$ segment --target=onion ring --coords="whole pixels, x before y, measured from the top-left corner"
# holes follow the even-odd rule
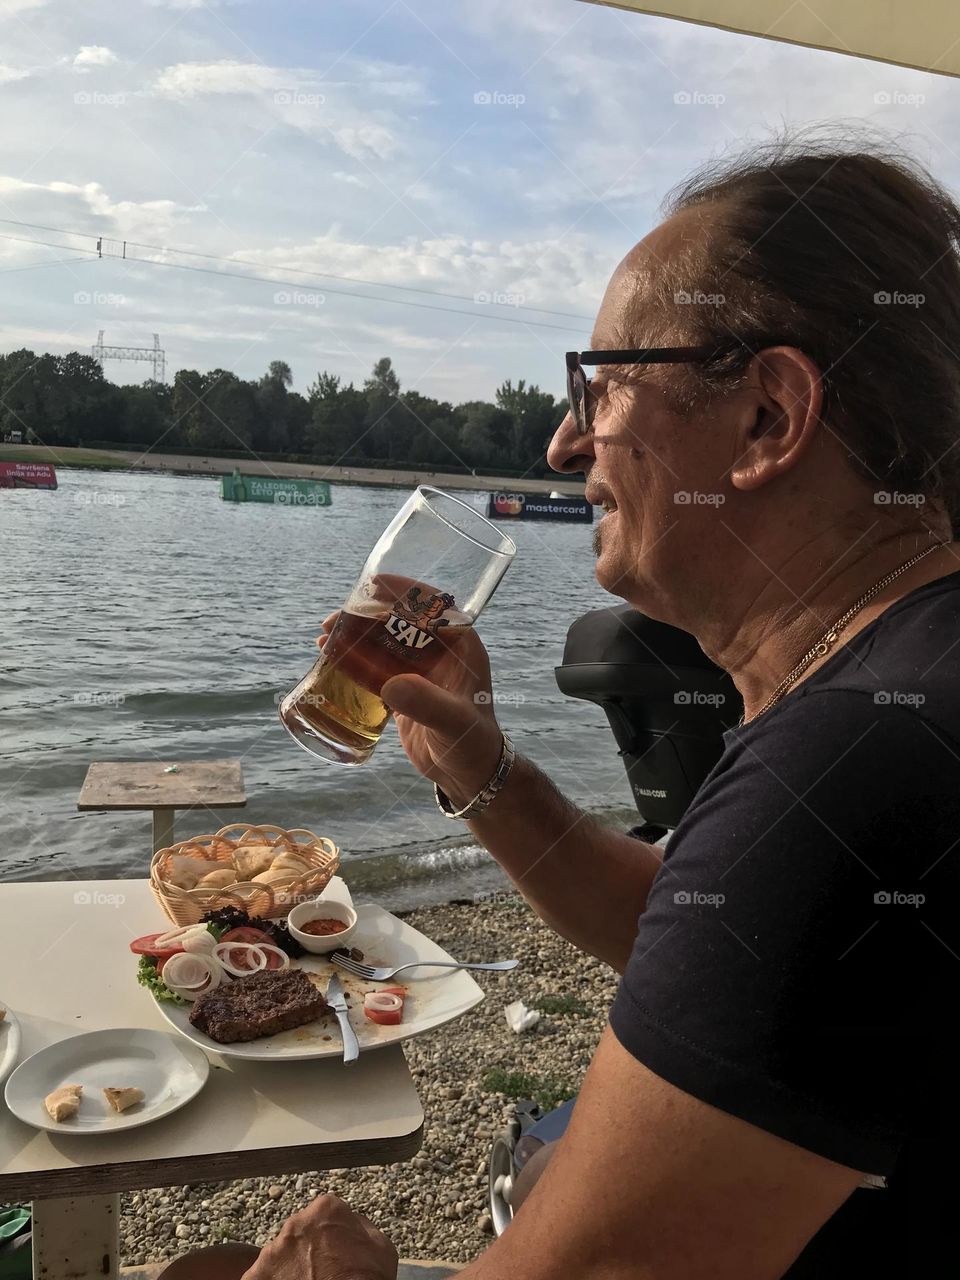
[[[265,970],[267,963],[267,958],[262,945],[249,943],[236,942],[218,943],[214,948],[213,956],[226,972],[235,977],[243,977]],[[233,964],[229,958],[229,954],[233,951],[252,952],[250,958],[260,962],[254,967],[243,968]]]

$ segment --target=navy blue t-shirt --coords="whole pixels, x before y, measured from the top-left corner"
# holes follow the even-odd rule
[[[724,736],[725,748],[667,845],[610,1019],[621,1045],[658,1075],[704,1102],[870,1177],[817,1233],[787,1273],[791,1280],[960,1275],[960,1160],[957,1098],[960,1084],[954,1053],[960,1009],[960,572],[915,590],[887,609],[770,711]]]

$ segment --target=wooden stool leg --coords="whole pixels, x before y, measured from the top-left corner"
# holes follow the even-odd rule
[[[153,813],[153,853],[170,846],[174,843],[174,826],[175,810],[166,808],[159,809],[154,808]]]
[[[45,1199],[33,1202],[33,1274],[36,1280],[115,1280],[118,1275],[118,1235],[119,1197],[114,1195],[91,1197],[76,1197]]]

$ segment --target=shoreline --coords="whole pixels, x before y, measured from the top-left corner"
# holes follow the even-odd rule
[[[442,1257],[459,1264],[471,1261],[494,1241],[488,1210],[488,1162],[492,1141],[506,1126],[517,1097],[542,1096],[548,1109],[577,1091],[603,1030],[618,981],[614,971],[552,932],[517,895],[499,894],[478,904],[429,907],[403,914],[408,922],[463,959],[519,958],[522,964],[510,974],[474,973],[486,995],[481,1004],[456,1021],[405,1043],[404,1049],[425,1113],[423,1146],[412,1160],[388,1166],[291,1175],[127,1193],[121,1197],[120,1237],[124,1265],[166,1261],[190,1250],[227,1239],[261,1245],[274,1236],[285,1220],[321,1193],[334,1192],[387,1233],[403,1257]],[[502,1010],[518,998],[532,1008],[540,1000],[547,1005],[536,1028],[518,1036],[508,1029]],[[511,1073],[523,1073],[528,1079],[507,1080]]]
[[[583,496],[584,484],[572,482],[558,474],[555,478],[541,479],[450,473],[434,473],[427,470],[398,470],[357,466],[330,466],[283,462],[263,462],[255,458],[231,459],[180,454],[167,454],[23,445],[0,444],[0,461],[48,462],[60,467],[219,476],[239,469],[243,475],[325,480],[333,483],[408,488],[427,483],[443,489],[478,491],[549,493],[554,490],[565,496]]]

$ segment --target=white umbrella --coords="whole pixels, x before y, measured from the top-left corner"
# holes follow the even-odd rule
[[[651,5],[634,0],[588,0],[586,1],[700,24],[781,41],[840,52],[938,73],[960,76],[960,13],[956,0],[773,0],[663,0]]]

